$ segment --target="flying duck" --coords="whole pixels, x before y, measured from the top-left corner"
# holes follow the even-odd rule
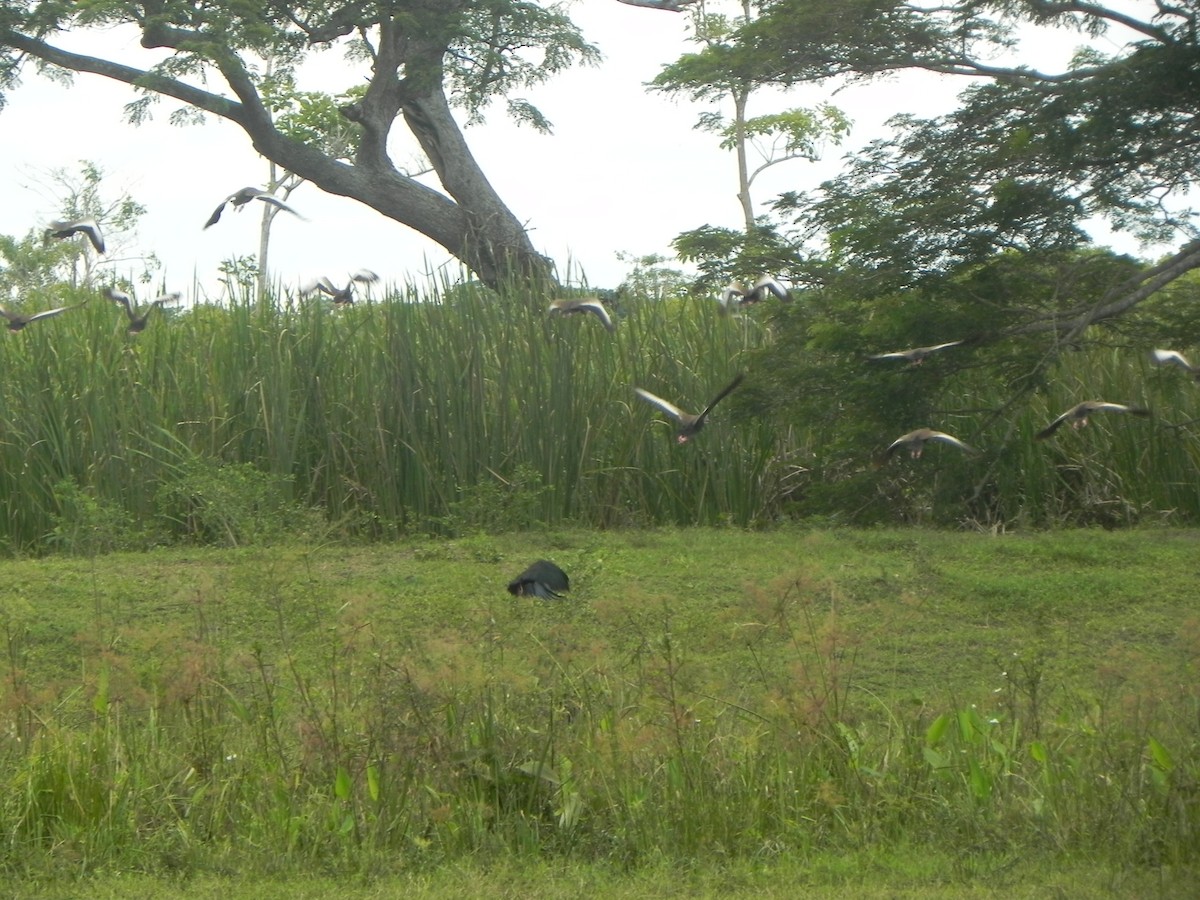
[[[50,223],[46,229],[45,234],[46,239],[65,239],[81,233],[85,235],[98,253],[105,254],[105,244],[103,235],[94,218],[85,218],[77,220],[57,220]]]
[[[950,434],[929,428],[919,428],[905,434],[895,440],[877,456],[875,462],[877,468],[884,465],[892,458],[894,454],[903,449],[908,449],[912,458],[918,458],[922,455],[926,442],[933,441],[946,443],[972,455],[977,455],[979,451]]]
[[[551,561],[539,560],[535,562],[508,584],[507,591],[515,596],[535,596],[541,599],[562,599],[561,592],[569,590],[569,579],[565,572]]]
[[[1152,414],[1148,409],[1110,402],[1093,400],[1079,403],[1064,412],[1046,427],[1035,435],[1035,440],[1043,440],[1049,438],[1065,423],[1071,421],[1073,428],[1077,429],[1086,426],[1091,415],[1098,412],[1114,412],[1127,413],[1141,417],[1148,417]]]
[[[684,6],[698,1],[696,0],[618,0],[628,5],[658,9],[667,11],[680,12]]]
[[[175,292],[159,296],[148,304],[140,316],[135,312],[131,295],[110,286],[103,289],[104,295],[110,300],[124,308],[129,321],[127,333],[132,334],[138,334],[146,328],[150,314],[157,308],[165,304],[177,302],[181,296],[180,292]]]
[[[635,388],[635,393],[644,400],[657,407],[675,420],[679,426],[676,436],[677,442],[682,444],[701,431],[705,424],[708,415],[718,402],[740,385],[745,373],[739,373],[731,382],[712,399],[699,415],[690,414],[661,398],[640,388]]]
[[[596,298],[588,298],[584,299],[557,299],[552,301],[549,306],[549,312],[552,316],[556,314],[589,313],[594,314],[609,332],[615,332],[615,325],[602,302]]]
[[[1157,366],[1174,365],[1180,367],[1200,380],[1200,367],[1194,366],[1180,353],[1172,350],[1154,349],[1151,353],[1152,360]]]
[[[218,222],[226,205],[231,204],[238,209],[256,199],[277,207],[298,217],[303,218],[297,211],[269,192],[255,187],[245,187],[233,193],[223,200],[214,211],[203,227],[204,230]]]
[[[21,331],[29,324],[35,321],[55,316],[83,304],[77,304],[48,310],[33,314],[19,314],[0,307],[0,313],[7,321],[7,327],[10,332],[15,333]]]
[[[733,306],[744,306],[754,304],[766,299],[770,295],[774,295],[783,302],[790,302],[791,298],[790,292],[774,278],[768,275],[763,275],[756,280],[748,290],[741,281],[733,281],[723,289],[720,300],[720,304],[723,311],[728,312]]]
[[[328,277],[322,276],[309,283],[301,288],[301,295],[307,295],[316,292],[321,292],[329,295],[335,305],[350,304],[354,303],[353,287],[355,283],[366,284],[371,284],[379,281],[379,275],[369,270],[361,269],[351,275],[345,288],[340,289],[335,287]]]
[[[918,365],[929,355],[940,350],[962,344],[962,339],[935,345],[873,355],[868,358],[872,360],[899,359],[907,360],[911,365]]]

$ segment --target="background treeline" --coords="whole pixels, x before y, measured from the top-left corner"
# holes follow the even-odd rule
[[[50,288],[29,304],[90,301],[0,342],[4,383],[0,398],[0,543],[9,554],[57,546],[83,552],[187,540],[242,544],[305,531],[372,537],[575,524],[586,526],[729,523],[758,527],[786,518],[818,516],[851,523],[908,522],[995,527],[1067,523],[1116,525],[1153,517],[1194,524],[1200,517],[1200,387],[1180,369],[1154,369],[1147,354],[1154,345],[1186,350],[1200,339],[1190,311],[1197,288],[1186,278],[1121,320],[1089,330],[1086,343],[1059,347],[1044,333],[998,339],[1009,313],[1025,317],[1047,290],[1028,271],[1005,272],[1002,260],[937,287],[873,295],[852,278],[830,279],[784,306],[771,301],[740,317],[722,317],[709,297],[678,293],[653,302],[630,293],[615,301],[616,335],[608,335],[592,317],[547,318],[546,299],[527,288],[499,294],[471,284],[393,289],[386,298],[340,310],[283,294],[170,312],[137,337],[125,336],[123,313],[88,289]],[[751,373],[694,445],[677,446],[661,416],[632,393],[640,385],[696,412],[736,371]],[[1031,436],[1063,410],[1083,398],[1147,405],[1157,413],[1150,422],[1111,415],[1039,445]],[[922,425],[948,431],[985,451],[977,460],[939,446],[876,470],[873,457],[900,433]],[[953,339],[968,341],[917,366],[866,360],[873,353]],[[1073,257],[1070,267],[1112,280],[1135,263],[1104,254]],[[1098,286],[1084,277],[1068,291],[1059,271],[1054,303],[1072,304]]]

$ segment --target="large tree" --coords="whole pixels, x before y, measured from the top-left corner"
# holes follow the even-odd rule
[[[182,102],[187,110],[218,115],[241,126],[262,156],[326,191],[355,199],[433,239],[492,285],[512,276],[552,277],[551,263],[535,250],[521,224],[496,193],[470,151],[451,109],[458,106],[473,120],[496,98],[506,98],[510,114],[540,129],[550,126],[537,110],[512,92],[543,81],[577,61],[594,62],[599,56],[558,5],[511,0],[414,0],[278,3],[271,0],[174,2],[170,0],[0,0],[0,89],[13,86],[27,60],[67,72],[93,73],[133,85],[144,97],[130,106],[134,117],[144,114],[150,98],[169,97]],[[273,113],[273,91],[314,49],[338,46],[368,71],[350,74],[331,129],[354,129],[353,140],[330,140],[329,131],[294,129]],[[60,40],[66,31],[105,30],[117,26],[137,27],[147,60],[142,66],[65,49]],[[398,121],[411,132],[436,173],[442,190],[420,183],[393,163],[388,142]]]
[[[1057,253],[1087,243],[1087,227],[1098,217],[1149,240],[1177,239],[1181,248],[1163,263],[1117,285],[1100,302],[1085,304],[1030,326],[1078,333],[1090,323],[1125,312],[1174,278],[1200,265],[1197,223],[1184,198],[1200,176],[1200,55],[1196,25],[1200,2],[1113,4],[1048,0],[983,0],[923,5],[885,0],[767,0],[725,51],[721,64],[754,84],[782,85],[873,77],[911,68],[974,78],[955,111],[934,120],[899,119],[897,137],[876,143],[816,196],[785,196],[781,210],[799,210],[801,221],[818,226],[835,264],[864,266],[893,278],[892,287],[1010,250]],[[1023,50],[1023,41],[1031,28],[1060,29],[1061,40],[1082,47],[1061,69],[1038,68]]]

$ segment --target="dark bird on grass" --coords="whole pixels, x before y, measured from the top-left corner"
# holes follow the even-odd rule
[[[927,442],[933,441],[945,443],[955,447],[971,455],[977,455],[979,451],[950,434],[929,428],[919,428],[903,435],[894,441],[876,457],[875,463],[876,467],[884,466],[897,452],[905,449],[909,450],[911,457],[915,459],[920,457]]]
[[[537,560],[507,585],[507,591],[515,596],[535,596],[542,599],[562,599],[561,592],[569,590],[569,579],[565,572],[555,564],[546,560]]]
[[[103,289],[104,295],[110,300],[123,307],[129,320],[128,334],[137,334],[145,330],[150,315],[155,309],[164,305],[177,302],[182,295],[178,292],[161,295],[149,303],[140,314],[134,308],[132,297],[128,294],[110,286]]]
[[[212,214],[203,227],[206,229],[218,222],[226,205],[231,204],[238,210],[253,200],[259,200],[304,219],[297,211],[269,192],[255,187],[244,187],[225,198]]]
[[[105,244],[103,235],[96,221],[92,217],[78,220],[57,220],[50,223],[45,232],[46,240],[53,239],[62,240],[78,234],[84,234],[98,253],[105,254]]]
[[[736,306],[745,306],[760,302],[773,295],[783,302],[790,302],[791,298],[790,291],[770,275],[762,275],[748,290],[741,281],[733,281],[723,289],[720,300],[722,311],[727,312]]]
[[[33,314],[25,314],[15,313],[0,307],[0,313],[7,321],[7,327],[10,332],[15,333],[22,330],[29,324],[36,321],[58,315],[70,309],[75,308],[83,304],[77,304],[48,310]]]
[[[379,280],[379,275],[369,270],[361,269],[350,276],[349,280],[344,288],[336,288],[328,277],[322,276],[309,283],[301,288],[301,295],[307,295],[318,292],[328,294],[335,305],[354,304],[354,284],[373,284]]]
[[[615,332],[615,324],[601,301],[596,298],[587,298],[585,299],[557,299],[552,301],[549,306],[549,311],[551,315],[559,314],[564,315],[576,313],[580,314],[589,313],[595,315],[609,332]]]
[[[1194,366],[1180,353],[1172,350],[1154,349],[1151,353],[1152,360],[1157,366],[1174,365],[1183,369],[1200,381],[1200,367]]]
[[[635,388],[635,393],[644,400],[655,406],[675,420],[679,426],[676,436],[677,442],[682,444],[702,430],[711,411],[721,400],[739,386],[745,374],[740,372],[733,380],[711,400],[701,413],[694,415],[686,412],[667,401],[641,388]]]
[[[1073,428],[1077,429],[1087,425],[1089,417],[1098,412],[1111,412],[1126,413],[1140,417],[1148,417],[1152,414],[1148,409],[1104,401],[1093,400],[1079,403],[1060,415],[1045,428],[1035,435],[1035,440],[1043,440],[1049,438],[1066,422],[1071,422]]]
[[[874,360],[901,359],[908,361],[911,365],[917,365],[934,352],[963,344],[963,340],[958,340],[935,345],[873,355],[868,358]]]

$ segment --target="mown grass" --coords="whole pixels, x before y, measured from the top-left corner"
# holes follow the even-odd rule
[[[277,879],[295,896],[314,896],[331,884],[344,896],[522,896],[538,883],[540,895],[783,896],[1019,896],[1172,893],[1195,882],[1197,864],[1200,619],[1193,610],[1198,534],[1164,529],[989,535],[910,531],[693,529],[509,534],[352,547],[336,544],[231,550],[177,550],[3,563],[4,690],[0,724],[0,870],[21,895],[208,896],[240,884],[261,897]],[[510,598],[503,585],[532,559],[546,556],[568,569],[574,590],[563,604]]]

